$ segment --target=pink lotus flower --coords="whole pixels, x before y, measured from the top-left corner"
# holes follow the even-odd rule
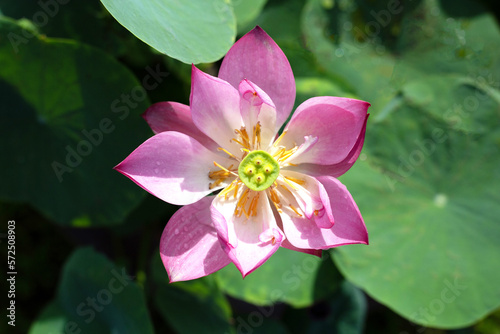
[[[280,247],[321,256],[321,250],[347,244],[368,243],[367,232],[359,210],[347,189],[336,178],[348,170],[357,159],[363,145],[369,103],[353,99],[326,96],[312,98],[299,105],[280,137],[276,134],[291,112],[295,98],[295,82],[289,62],[277,44],[260,28],[256,27],[233,45],[222,62],[218,78],[199,71],[193,64],[190,106],[172,102],[163,102],[152,105],[143,116],[156,134],[140,146],[115,168],[153,195],[169,203],[183,205],[170,219],[161,237],[160,253],[171,282],[198,278],[213,273],[233,261],[244,277],[265,262]]]

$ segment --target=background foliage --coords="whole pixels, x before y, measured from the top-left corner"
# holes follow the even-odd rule
[[[7,260],[7,221],[16,220],[16,327],[8,326],[5,315],[0,327],[2,333],[381,333],[500,333],[500,242],[500,33],[496,1],[446,0],[272,0],[244,1],[98,0],[80,1],[56,0],[34,1],[0,0],[0,131],[2,135],[0,205],[2,255]],[[372,103],[364,150],[355,166],[342,178],[358,204],[369,230],[370,246],[344,246],[324,253],[322,259],[282,249],[243,281],[233,265],[203,279],[170,284],[158,254],[158,243],[165,224],[177,208],[153,197],[111,169],[152,134],[140,116],[151,103],[167,100],[188,103],[191,63],[216,76],[221,59],[235,40],[258,24],[278,43],[290,60],[297,84],[296,106],[312,96],[329,95],[359,98]],[[7,270],[1,270],[0,279],[5,282]]]

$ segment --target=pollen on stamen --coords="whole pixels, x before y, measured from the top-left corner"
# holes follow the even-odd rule
[[[298,179],[293,177],[284,176],[284,178],[288,180],[296,183],[300,185],[302,185],[306,183],[305,180]]]
[[[251,202],[249,206],[249,215],[252,216],[256,216],[257,214],[257,209],[256,211],[258,201],[259,199],[260,193],[257,193],[257,195],[253,197]]]
[[[242,194],[236,205],[234,212],[234,215],[239,218],[244,212],[245,214],[245,216],[249,217],[248,216],[247,212],[244,209],[245,205],[248,200],[248,196],[249,189],[247,188]]]
[[[284,176],[283,181],[293,189],[296,190],[298,190],[298,188],[289,181],[291,180],[289,180],[285,177]],[[288,191],[290,191],[289,189],[285,187]]]
[[[253,130],[253,134],[252,143],[255,148],[258,149],[260,148],[261,138],[261,127],[260,122],[257,122],[256,126],[254,126]]]
[[[224,196],[227,201],[228,197],[228,193],[232,191],[234,189],[236,189],[237,192],[238,183],[242,181],[238,180],[235,180],[228,186],[217,195],[222,196]]]
[[[239,139],[234,138],[231,140],[237,143],[241,146],[247,149],[250,149],[250,140],[247,132],[245,128],[243,127],[240,129],[235,129],[235,133],[239,135]]]
[[[298,147],[296,146],[294,146],[294,147],[290,149],[285,151],[281,154],[279,158],[276,159],[280,162],[286,161],[285,160],[287,159],[297,151]]]
[[[274,147],[277,147],[279,143],[287,132],[288,131],[283,131],[283,133],[277,138],[273,144]]]
[[[290,203],[289,207],[299,216],[302,217],[302,213],[301,215],[296,208],[292,205]]]
[[[237,193],[239,186],[240,183],[242,183],[241,180],[237,180],[237,181],[234,187],[235,188],[234,191],[233,198],[236,198],[237,197]]]
[[[221,178],[222,179],[218,179],[212,183],[209,183],[209,189],[211,190],[218,186],[219,185],[225,180]]]
[[[219,152],[220,151],[224,151],[227,154],[232,158],[239,161],[239,159],[231,153],[229,152],[225,149],[221,147],[218,147]]]
[[[287,192],[291,194],[291,192],[284,184],[280,184],[280,187],[287,191]]]
[[[226,172],[231,173],[230,170],[229,171],[230,167],[231,169],[233,165],[232,165],[227,169],[221,165],[214,161],[215,162],[213,162],[215,166],[220,168],[221,169]]]
[[[284,147],[280,147],[273,155],[273,159],[274,157],[276,160],[280,160],[279,159],[284,152],[286,151]]]

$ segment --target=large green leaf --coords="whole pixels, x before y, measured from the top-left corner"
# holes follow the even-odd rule
[[[101,0],[106,9],[124,26],[140,39],[157,50],[181,61],[187,63],[213,62],[221,58],[229,49],[234,41],[236,33],[236,25],[234,13],[229,1],[221,0],[197,0],[187,1],[165,0]]]
[[[145,123],[139,116],[149,104],[145,89],[124,66],[99,50],[76,42],[50,39],[35,35],[14,22],[6,19],[0,21],[0,95],[1,99],[0,130],[6,141],[0,146],[0,154],[10,162],[0,165],[0,172],[7,177],[2,178],[0,198],[13,201],[26,201],[33,205],[45,215],[60,224],[78,226],[97,226],[117,224],[143,199],[144,192],[111,169],[151,134]],[[143,79],[144,87],[152,89],[168,75],[151,66],[148,76]]]
[[[179,333],[232,333],[230,322],[231,312],[230,306],[226,298],[217,286],[214,278],[210,276],[191,281],[169,284],[168,277],[158,254],[152,260],[153,273],[152,275],[155,283],[154,300],[158,310],[167,322]],[[195,314],[196,320],[192,321]]]
[[[377,114],[394,96],[396,92],[391,83],[391,79],[395,63],[395,59],[380,42],[380,38],[370,38],[360,41],[357,33],[367,26],[360,27],[354,26],[351,17],[356,15],[356,2],[347,2],[312,0],[308,0],[303,10],[301,24],[307,46],[314,54],[318,62],[330,76],[334,77],[344,90],[356,95],[365,100],[369,101],[373,106],[369,112]]]
[[[29,334],[35,334],[58,333],[64,333],[66,324],[69,323],[67,331],[72,330],[71,326],[72,327],[76,328],[77,325],[72,325],[70,317],[66,314],[58,301],[53,301],[44,308],[39,316],[35,319],[30,328]]]
[[[360,207],[368,229],[371,244],[367,247],[347,246],[334,250],[335,261],[345,276],[378,300],[415,323],[439,328],[458,328],[473,324],[500,305],[500,269],[498,265],[500,222],[500,138],[498,107],[494,110],[478,107],[471,116],[485,129],[480,133],[468,133],[423,110],[403,105],[394,112],[392,116],[373,126],[368,125],[365,153],[352,169],[341,178]]]
[[[322,260],[312,255],[289,250],[281,247],[260,267],[243,279],[235,266],[230,265],[217,272],[216,277],[222,289],[231,296],[258,305],[268,305],[278,302],[285,302],[297,307],[303,307],[310,306],[313,302],[326,296],[336,290],[341,278],[340,274],[329,266],[328,259]]]
[[[69,38],[98,47],[111,54],[129,58],[138,54],[150,48],[136,38],[124,28],[110,15],[98,0],[76,1],[70,1],[62,2],[49,0],[40,2],[11,0],[3,0],[0,4],[0,9],[5,16],[15,19],[29,18],[33,20],[40,32],[49,37],[56,38]]]
[[[117,267],[105,257],[89,248],[81,248],[72,254],[63,268],[61,280],[58,289],[57,299],[49,304],[35,321],[30,330],[31,334],[74,332],[91,333],[153,333],[153,329],[142,290],[125,271],[123,267]]]

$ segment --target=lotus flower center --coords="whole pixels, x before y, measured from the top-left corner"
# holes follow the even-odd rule
[[[271,155],[264,151],[258,150],[249,153],[241,162],[238,168],[238,173],[240,178],[247,187],[255,191],[261,191],[266,189],[272,185],[279,175],[279,165]]]

